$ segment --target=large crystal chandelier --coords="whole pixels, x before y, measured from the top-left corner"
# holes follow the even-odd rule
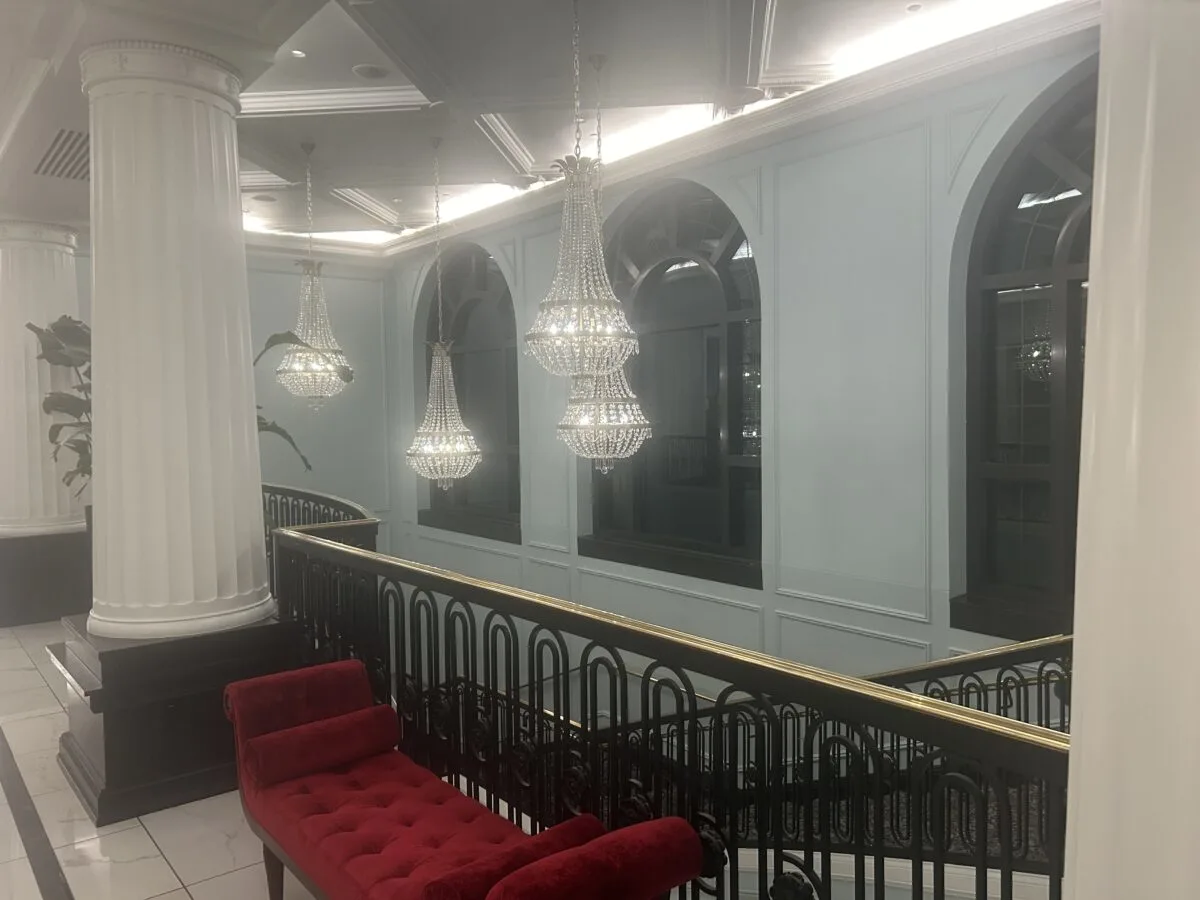
[[[314,410],[320,408],[327,399],[341,392],[352,376],[352,371],[334,335],[329,321],[321,274],[322,263],[315,261],[313,247],[314,225],[311,168],[312,144],[305,144],[304,149],[308,159],[306,166],[306,203],[308,234],[308,257],[299,263],[302,269],[300,305],[295,335],[308,346],[293,346],[284,356],[276,370],[276,378],[292,394],[306,399]]]
[[[449,342],[445,341],[442,287],[442,262],[440,216],[440,168],[437,152],[439,142],[435,142],[434,177],[436,298],[438,322],[438,341],[433,345],[428,400],[424,418],[406,455],[410,466],[421,476],[437,483],[439,489],[448,490],[455,479],[464,478],[472,472],[481,460],[481,453],[471,433],[462,420],[456,396]]]
[[[525,339],[529,351],[543,368],[553,374],[567,376],[596,375],[617,370],[638,350],[638,341],[611,286],[604,263],[599,210],[594,192],[600,173],[600,160],[582,157],[581,146],[579,17],[578,0],[574,0],[573,36],[575,153],[555,162],[565,175],[565,190],[558,262],[551,289],[539,306],[537,316]]]
[[[567,409],[558,427],[558,435],[576,455],[594,461],[595,468],[603,474],[610,472],[616,460],[631,457],[651,435],[651,429],[628,383],[622,367],[615,371],[598,375],[580,375],[572,379],[572,390]]]

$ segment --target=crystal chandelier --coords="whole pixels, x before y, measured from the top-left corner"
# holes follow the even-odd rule
[[[471,433],[462,420],[456,396],[449,342],[445,341],[442,287],[442,266],[440,212],[440,167],[436,150],[440,142],[435,141],[434,176],[436,297],[438,321],[438,342],[433,344],[428,400],[424,418],[406,455],[410,466],[421,476],[437,483],[440,489],[448,491],[454,480],[468,476],[481,461],[481,453]]]
[[[308,233],[308,257],[302,261],[301,300],[295,335],[308,346],[291,346],[276,369],[277,380],[292,394],[306,399],[314,410],[320,408],[327,399],[341,392],[352,377],[352,371],[334,335],[329,321],[321,274],[322,263],[315,261],[313,247],[313,211],[311,165],[312,144],[305,144],[304,149],[308,158],[306,165],[306,202]]]
[[[600,173],[600,160],[582,157],[581,145],[579,19],[578,4],[575,0],[573,29],[575,154],[555,162],[565,175],[565,190],[558,262],[551,289],[540,305],[535,321],[525,338],[529,352],[549,373],[566,376],[595,375],[618,370],[638,348],[638,339],[612,289],[604,262],[598,202],[595,193]]]
[[[598,375],[580,375],[572,379],[572,390],[566,411],[558,427],[558,435],[577,456],[594,460],[595,468],[603,474],[611,472],[616,460],[631,457],[651,435],[651,429],[629,385],[622,367],[615,371]]]

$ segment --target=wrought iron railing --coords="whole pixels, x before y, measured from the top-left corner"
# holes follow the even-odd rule
[[[274,592],[275,572],[274,568],[272,532],[276,528],[347,523],[339,532],[336,539],[340,542],[368,550],[375,550],[379,522],[364,507],[339,497],[291,487],[264,483],[262,489],[266,551],[271,588]]]
[[[1070,732],[1071,680],[1073,637],[1059,635],[950,658],[873,676],[870,681],[905,689],[926,696],[1066,733]]]
[[[668,813],[685,816],[725,852],[729,863],[719,876],[680,890],[678,897],[891,900],[898,895],[944,900],[948,883],[966,879],[978,897],[1012,898],[1016,873],[1044,878],[1049,900],[1061,898],[1068,736],[887,686],[826,672],[577,605],[338,544],[338,525],[275,532],[280,614],[302,625],[315,660],[356,657],[366,662],[379,699],[397,706],[404,752],[515,822],[537,830],[584,809],[614,826]]]

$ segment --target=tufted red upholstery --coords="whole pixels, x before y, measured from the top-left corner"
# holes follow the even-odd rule
[[[641,900],[652,900],[675,887],[700,877],[704,857],[699,837],[686,820],[665,817],[615,831],[581,846],[546,857],[514,872],[498,883],[488,894],[486,900]]]
[[[285,729],[256,736],[246,741],[242,748],[242,768],[260,788],[302,776],[334,768],[393,749],[399,740],[398,718],[391,706],[379,705]]]
[[[225,694],[227,715],[234,724],[238,745],[256,736],[351,712],[371,706],[373,698],[362,662],[352,660],[283,672],[233,683],[227,686]]]

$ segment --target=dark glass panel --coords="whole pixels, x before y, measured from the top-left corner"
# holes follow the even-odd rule
[[[989,580],[994,583],[1046,590],[1051,585],[1053,548],[1053,534],[1050,524],[1051,492],[1047,481],[992,481],[987,486],[987,556]]]

